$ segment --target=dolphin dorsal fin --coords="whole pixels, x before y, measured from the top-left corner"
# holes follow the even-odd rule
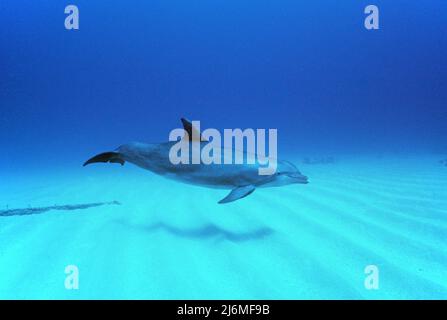
[[[184,118],[181,118],[181,121],[183,125],[184,130],[188,133],[189,139],[191,142],[193,139],[193,137],[197,137],[200,141],[208,141],[201,137],[200,131],[195,127],[192,125],[191,121],[188,120]]]

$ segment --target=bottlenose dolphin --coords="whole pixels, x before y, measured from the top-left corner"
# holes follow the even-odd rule
[[[169,158],[169,152],[171,148],[176,142],[169,142],[154,144],[150,144],[135,142],[122,145],[112,152],[107,152],[96,155],[85,162],[84,166],[93,163],[104,162],[119,163],[123,166],[126,161],[162,176],[186,183],[212,188],[231,189],[230,193],[217,203],[228,203],[245,197],[251,194],[256,188],[263,187],[275,187],[298,183],[303,184],[309,183],[307,177],[301,174],[295,165],[287,161],[283,161],[277,160],[277,168],[275,173],[270,175],[259,175],[258,171],[259,163],[251,164],[173,164]],[[197,133],[193,135],[193,131],[196,130],[188,120],[183,118],[181,119],[186,135],[190,141],[193,136],[197,137]],[[222,150],[221,154],[225,154]]]

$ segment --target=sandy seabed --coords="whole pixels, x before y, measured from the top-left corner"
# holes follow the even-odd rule
[[[191,186],[168,180],[130,165],[102,165],[54,171],[3,173],[0,185],[0,210],[59,207],[63,209],[22,215],[0,216],[0,298],[77,299],[406,299],[447,298],[447,168],[434,156],[409,156],[405,157],[340,157],[336,163],[299,165],[300,170],[311,179],[309,184],[257,190],[247,198],[225,205],[216,204],[228,191]],[[364,285],[366,266],[373,264],[379,268],[379,290],[367,290]],[[76,265],[79,270],[79,290],[67,290],[64,286],[66,265]],[[72,206],[99,203],[105,204],[77,208]]]

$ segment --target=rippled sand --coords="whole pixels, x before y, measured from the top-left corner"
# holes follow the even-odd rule
[[[227,194],[225,190],[215,190],[181,184],[162,178],[127,164],[123,166],[103,165],[55,171],[3,173],[0,185],[0,210],[77,205],[118,201],[120,205],[89,206],[74,210],[50,210],[41,214],[0,217],[0,298],[73,298],[242,299],[334,299],[447,298],[447,168],[439,163],[440,157],[365,158],[342,157],[334,164],[299,164],[300,170],[310,178],[310,184],[257,190],[247,198],[225,205],[216,203]],[[366,290],[364,268],[371,264],[379,266],[379,290]],[[79,290],[66,290],[64,269],[68,264],[79,267]]]

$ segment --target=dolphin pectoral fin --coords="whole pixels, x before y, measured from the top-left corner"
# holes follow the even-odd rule
[[[249,195],[256,189],[254,185],[248,185],[246,186],[238,187],[234,189],[224,198],[217,203],[222,204],[238,200],[239,199],[243,198]]]
[[[96,163],[100,162],[105,163],[109,162],[112,163],[119,163],[124,166],[125,161],[121,158],[120,154],[116,152],[106,152],[97,155],[91,158],[84,163],[83,166],[85,166],[92,163]]]

